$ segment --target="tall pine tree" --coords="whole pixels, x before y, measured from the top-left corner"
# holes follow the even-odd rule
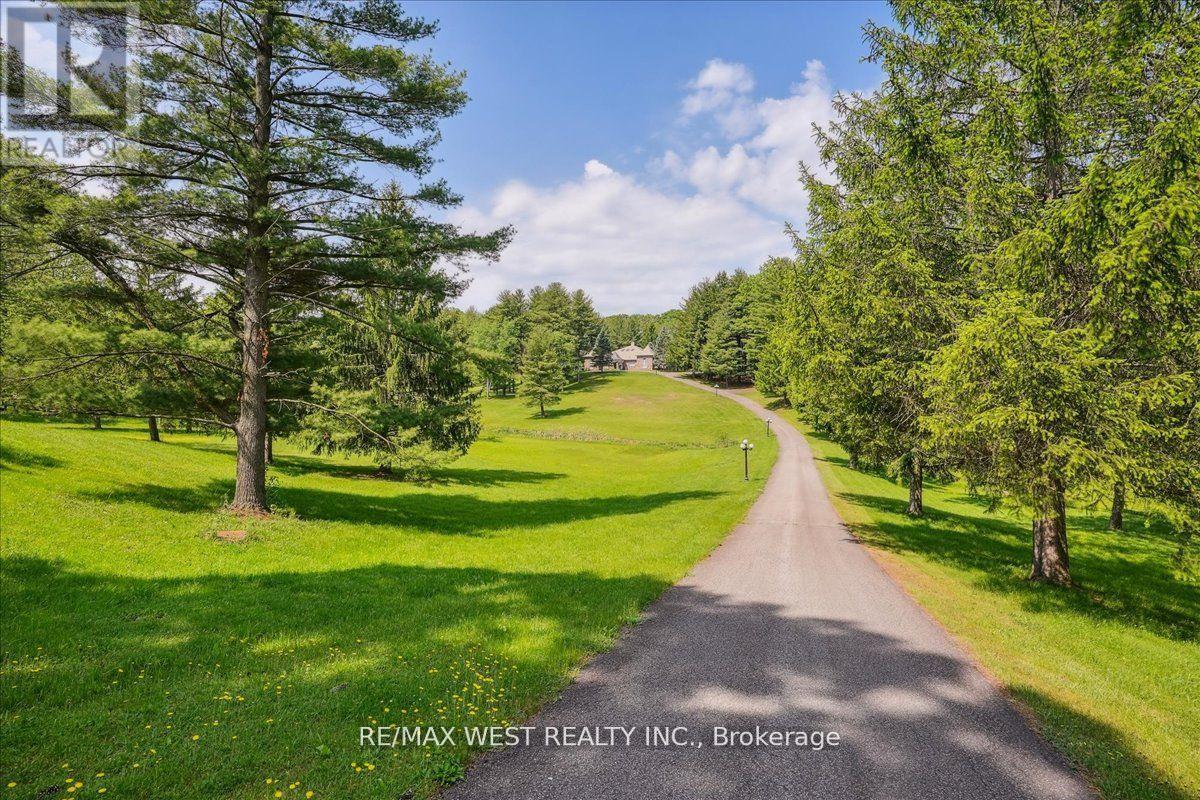
[[[233,407],[209,397],[210,410],[236,433],[237,465],[233,507],[249,511],[267,510],[264,451],[274,384],[279,378],[274,330],[285,317],[308,313],[338,314],[361,320],[352,293],[374,290],[447,292],[453,280],[436,266],[439,259],[497,252],[507,232],[474,237],[421,215],[420,208],[451,205],[458,200],[442,183],[419,184],[430,165],[439,121],[463,108],[462,77],[411,48],[434,33],[435,25],[403,15],[394,0],[345,3],[334,0],[144,0],[139,4],[137,66],[142,84],[140,113],[129,126],[114,124],[110,132],[122,146],[100,161],[28,169],[53,184],[108,183],[107,193],[5,220],[35,230],[51,258],[68,252],[84,259],[130,304],[141,304],[132,272],[147,269],[199,281],[214,297],[214,316],[195,321],[196,327],[224,319],[236,350],[225,362],[239,384]],[[382,191],[363,175],[362,164],[410,177],[401,193],[403,214],[379,208]],[[194,359],[179,351],[175,359],[185,370]]]

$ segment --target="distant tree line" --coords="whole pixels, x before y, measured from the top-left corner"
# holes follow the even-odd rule
[[[923,514],[923,482],[930,473],[962,475],[974,490],[1030,510],[1033,534],[1032,579],[1070,584],[1066,502],[1112,502],[1112,525],[1121,526],[1126,496],[1135,495],[1179,533],[1181,560],[1193,559],[1200,522],[1200,93],[1200,24],[1195,6],[1184,3],[897,0],[893,26],[866,26],[871,57],[885,77],[877,92],[838,97],[836,122],[817,132],[826,181],[808,164],[800,174],[811,200],[806,232],[795,236],[795,257],[770,261],[755,275],[723,273],[691,289],[673,332],[670,357],[680,368],[785,394],[811,423],[845,447],[854,466],[865,460],[890,467],[910,485],[909,514]]]
[[[675,369],[689,372],[723,384],[771,383],[765,372],[776,369],[774,357],[768,352],[768,332],[775,321],[773,315],[777,313],[780,282],[789,264],[786,260],[774,259],[766,263],[757,274],[751,275],[741,270],[730,273],[723,272],[694,286],[687,295],[681,310],[676,312],[665,352],[665,361]]]
[[[482,313],[470,310],[457,314],[461,324],[469,333],[476,379],[488,394],[520,394],[544,416],[546,407],[558,403],[562,390],[576,378],[582,367],[583,356],[594,349],[604,327],[590,297],[582,290],[571,291],[558,281],[544,286],[536,286],[528,292],[520,289],[501,291],[495,304]]]
[[[604,317],[603,326],[610,343],[616,348],[624,347],[632,343],[640,347],[651,347],[660,358],[665,354],[674,325],[680,312],[677,308],[660,314],[617,314]]]

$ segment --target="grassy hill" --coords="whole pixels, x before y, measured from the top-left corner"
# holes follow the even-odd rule
[[[515,399],[486,400],[484,435],[468,456],[422,484],[380,480],[365,462],[310,457],[280,442],[269,481],[275,517],[242,520],[219,510],[232,491],[232,439],[173,433],[151,444],[139,422],[98,431],[67,423],[4,421],[0,427],[0,514],[4,567],[0,702],[5,730],[0,750],[0,797],[31,797],[86,796],[128,797],[227,798],[266,797],[395,798],[414,787],[419,795],[459,773],[467,750],[371,749],[358,746],[358,726],[381,724],[498,724],[521,720],[568,681],[573,672],[724,536],[760,491],[776,451],[753,416],[734,404],[652,374],[593,376],[574,388],[548,419],[537,419]],[[757,442],[751,482],[741,481],[741,453],[733,443],[748,435]],[[230,544],[215,535],[230,528],[248,531],[247,540]]]

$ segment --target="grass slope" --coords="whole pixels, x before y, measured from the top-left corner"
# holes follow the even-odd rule
[[[776,452],[752,415],[733,404],[651,374],[592,377],[571,391],[550,419],[537,419],[515,399],[487,400],[484,435],[468,456],[421,485],[375,479],[366,463],[309,457],[280,444],[270,480],[272,501],[286,512],[267,519],[236,519],[217,509],[232,492],[232,441],[179,433],[150,444],[140,424],[94,431],[78,425],[3,421],[0,468],[3,543],[0,797],[304,798],[397,798],[411,788],[421,795],[460,772],[467,748],[370,750],[357,745],[360,724],[496,724],[520,720],[562,687],[584,659],[611,644],[616,632],[723,537],[759,492]],[[741,482],[741,454],[732,443],[744,435],[759,442],[750,483]],[[242,543],[222,543],[213,534],[234,527],[251,533]]]
[[[844,450],[799,423],[817,457],[819,469],[842,517],[881,560],[890,573],[999,680],[1036,715],[1049,739],[1090,773],[1106,798],[1113,800],[1179,800],[1200,797],[1200,761],[1195,754],[1200,738],[1200,587],[1179,582],[1171,574],[1170,558],[1176,544],[1160,531],[1145,527],[1138,513],[1127,513],[1126,532],[1108,532],[1106,515],[1074,508],[1069,518],[1070,558],[1078,589],[1066,590],[1029,583],[1030,537],[1026,518],[986,512],[986,504],[968,495],[962,484],[928,486],[925,491],[926,515],[922,520],[906,517],[907,489],[882,475],[850,470]],[[772,400],[750,390],[747,394],[768,406]]]

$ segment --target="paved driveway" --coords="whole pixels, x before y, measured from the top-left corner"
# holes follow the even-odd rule
[[[1044,743],[936,624],[886,576],[842,525],[829,500],[805,440],[787,421],[741,396],[726,395],[772,422],[780,446],[778,460],[764,491],[742,524],[694,571],[650,606],[644,618],[610,651],[596,658],[566,691],[532,720],[538,742],[547,726],[623,726],[635,728],[632,746],[510,747],[481,757],[464,780],[446,792],[452,798],[685,798],[716,799],[793,798],[906,800],[1092,797],[1084,782]],[[719,728],[754,731],[838,732],[838,746],[792,745],[713,746]],[[676,746],[646,747],[645,727],[687,727]]]

